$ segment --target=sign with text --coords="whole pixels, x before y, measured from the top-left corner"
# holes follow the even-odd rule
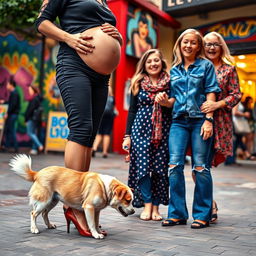
[[[7,113],[8,108],[8,104],[1,104],[0,107],[0,143],[1,143],[3,135],[4,128],[5,122],[5,118],[4,118],[6,113]]]
[[[208,24],[203,26],[197,27],[195,28],[198,29],[204,35],[210,32],[214,31],[220,33],[228,44],[240,43],[249,42],[255,42],[256,40],[256,17],[243,17],[245,18],[230,19],[215,23]]]
[[[45,150],[48,151],[64,151],[67,140],[67,137],[69,133],[69,130],[67,124],[67,114],[64,112],[56,112],[50,111],[48,117],[48,123],[47,128],[46,141]]]
[[[220,0],[166,0],[166,7],[168,8],[172,8],[173,10],[182,9],[189,7],[196,6],[196,5],[200,5],[208,3],[216,2],[220,2]]]
[[[4,117],[7,112],[8,108],[8,104],[1,104],[0,107],[0,129],[3,129],[4,127],[5,120]]]
[[[231,1],[225,0],[163,0],[163,10],[169,14],[174,17],[179,17],[191,15],[204,14],[204,15],[209,12],[226,9],[239,6],[242,6],[246,4],[251,4],[255,3],[255,0],[229,0]]]

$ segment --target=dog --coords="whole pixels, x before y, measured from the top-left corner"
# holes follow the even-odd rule
[[[134,214],[134,210],[132,206],[133,194],[130,188],[118,180],[114,177],[107,175],[99,174],[95,172],[81,172],[58,166],[50,166],[40,170],[39,172],[31,170],[31,157],[24,154],[20,154],[13,157],[9,163],[11,170],[28,181],[33,182],[33,184],[29,192],[30,204],[34,208],[31,212],[31,224],[30,228],[31,232],[35,234],[39,233],[36,223],[37,218],[41,213],[45,223],[48,228],[53,229],[57,227],[53,224],[51,224],[48,218],[48,214],[57,204],[60,201],[68,206],[85,212],[85,216],[92,236],[97,239],[103,239],[104,235],[99,228],[99,219],[100,211],[109,205],[125,217]],[[69,224],[68,226],[68,233],[69,231]]]

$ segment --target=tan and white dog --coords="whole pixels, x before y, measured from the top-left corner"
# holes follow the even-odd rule
[[[31,157],[20,153],[10,160],[10,166],[13,171],[27,180],[33,182],[33,184],[29,192],[30,204],[34,208],[31,212],[31,233],[39,233],[36,223],[37,216],[42,213],[44,221],[47,227],[51,229],[57,227],[53,224],[51,224],[48,218],[48,214],[56,205],[60,201],[73,208],[80,210],[84,210],[89,229],[93,237],[99,239],[105,238],[99,229],[99,219],[100,211],[108,205],[115,209],[125,217],[134,213],[135,212],[132,206],[133,194],[130,188],[112,176],[100,174],[93,172],[81,172],[58,166],[53,166],[47,167],[37,172],[31,169]]]

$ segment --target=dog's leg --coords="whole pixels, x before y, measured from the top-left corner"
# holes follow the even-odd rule
[[[50,222],[48,217],[48,213],[56,206],[59,201],[58,199],[54,198],[53,199],[47,206],[42,213],[42,216],[46,225],[48,228],[49,229],[55,229],[56,227],[56,225],[51,223]]]
[[[96,231],[97,229],[98,233],[101,233],[101,231],[99,227],[99,221],[100,211],[96,210],[95,211],[95,221]]]
[[[37,229],[36,221],[39,214],[47,207],[47,203],[43,202],[35,201],[37,200],[31,200],[33,201],[32,205],[33,203],[33,210],[31,212],[31,233],[38,234],[39,232],[38,227]]]
[[[99,223],[99,219],[100,211],[95,210],[95,223],[96,231],[97,229],[98,233],[102,233],[100,232]]]
[[[30,226],[31,233],[38,234],[39,232],[39,231],[36,225],[36,221],[37,217],[40,213],[37,212],[33,210],[31,212],[31,228]]]
[[[98,231],[99,230],[98,223],[96,225],[96,219],[95,217],[96,213],[94,207],[91,205],[86,204],[84,208],[84,210],[88,226],[93,237],[97,239],[103,239],[104,237],[105,236]]]

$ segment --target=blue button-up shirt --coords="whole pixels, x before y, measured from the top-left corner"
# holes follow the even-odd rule
[[[172,68],[170,74],[171,74],[170,89],[170,97],[176,99],[174,104],[173,111],[173,118],[176,118],[182,115],[187,115],[192,118],[202,118],[206,115],[200,111],[201,104],[206,101],[206,95],[213,92],[216,93],[221,91],[218,84],[213,64],[209,61],[205,59],[198,58],[194,63],[189,66],[187,72],[184,67],[182,63]]]

